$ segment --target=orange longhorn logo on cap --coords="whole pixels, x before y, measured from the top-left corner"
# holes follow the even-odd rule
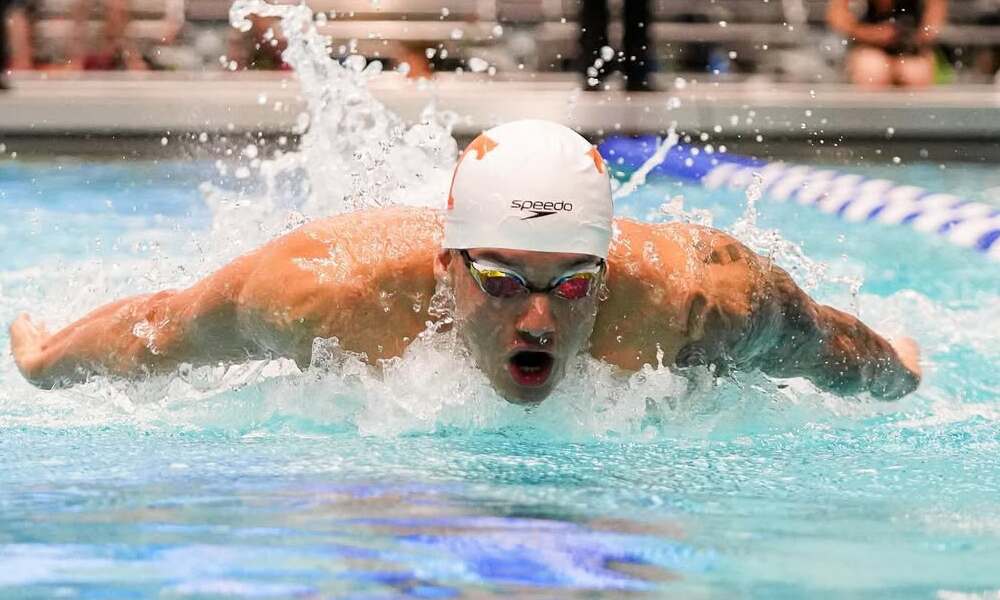
[[[498,144],[484,133],[473,140],[462,153],[456,165],[455,169],[449,190],[448,201],[448,209],[451,210],[454,206],[454,199],[452,192],[456,175],[459,167],[464,159],[472,150],[476,151],[476,160],[482,160],[486,154],[496,148]]]
[[[598,173],[604,174],[604,164],[603,159],[597,147],[593,145],[587,153],[593,160]]]

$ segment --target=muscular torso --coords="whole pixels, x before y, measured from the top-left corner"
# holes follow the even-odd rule
[[[433,318],[428,311],[435,288],[434,259],[440,248],[442,230],[438,212],[425,209],[391,208],[334,217],[312,223],[269,244],[246,258],[251,269],[238,296],[243,329],[264,349],[295,356],[300,363],[307,363],[314,337],[337,337],[344,349],[365,354],[372,360],[398,356]],[[655,362],[659,348],[665,364],[710,362],[734,342],[731,338],[742,330],[751,309],[754,269],[747,268],[752,256],[731,238],[713,229],[678,224],[651,224],[619,219],[608,259],[607,297],[601,302],[590,349],[599,358],[628,369]]]

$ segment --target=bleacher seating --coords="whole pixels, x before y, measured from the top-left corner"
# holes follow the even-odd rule
[[[315,11],[329,15],[319,29],[333,39],[336,46],[348,44],[362,54],[392,59],[402,48],[440,48],[457,58],[467,57],[472,50],[489,46],[502,53],[508,40],[500,31],[516,31],[532,40],[535,64],[525,65],[530,69],[559,69],[567,67],[576,53],[579,34],[576,11],[579,0],[306,0]],[[650,28],[655,53],[666,63],[692,45],[712,45],[737,52],[741,60],[758,61],[775,49],[817,46],[817,40],[827,35],[825,16],[827,0],[650,0],[652,17]],[[228,0],[142,0],[132,0],[132,18],[127,31],[143,48],[172,41],[186,22],[195,28],[214,27],[228,32]],[[978,25],[983,8],[980,0],[950,0],[949,24],[941,34],[942,43],[958,46],[1000,45],[1000,27]],[[36,38],[43,54],[61,55],[74,27],[70,15],[73,0],[42,0],[36,23]],[[91,34],[96,35],[102,25],[97,8],[88,23]],[[611,40],[619,39],[622,23],[614,17],[610,28]],[[622,0],[610,0],[612,15],[620,15]],[[99,8],[101,0],[92,1]]]

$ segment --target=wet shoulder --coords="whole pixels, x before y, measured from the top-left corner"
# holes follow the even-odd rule
[[[619,218],[615,225],[615,235],[609,254],[608,299],[601,305],[594,340],[595,354],[627,368],[634,368],[654,361],[658,351],[662,352],[664,362],[672,363],[691,342],[714,336],[717,331],[737,326],[738,319],[749,310],[749,265],[752,253],[728,234],[712,228],[680,223],[652,224]]]
[[[272,242],[258,251],[253,272],[242,295],[244,303],[255,308],[259,318],[278,328],[295,326],[318,336],[338,335],[345,344],[374,355],[382,354],[380,349],[398,350],[392,330],[394,326],[407,332],[423,323],[434,286],[433,259],[440,246],[441,228],[438,215],[432,210],[411,208],[386,208],[343,214],[312,222]]]

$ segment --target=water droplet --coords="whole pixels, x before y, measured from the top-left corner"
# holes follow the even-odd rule
[[[504,31],[502,26],[498,24],[492,28],[492,33],[494,37],[500,37],[503,35]]]
[[[488,62],[481,58],[477,57],[473,57],[468,60],[468,66],[471,71],[476,73],[485,71],[489,66]]]
[[[162,147],[168,145],[168,138],[166,137],[162,137],[160,141]]]
[[[613,60],[615,54],[614,49],[609,46],[604,46],[599,50],[600,58],[607,62]]]
[[[451,31],[450,36],[452,40],[458,40],[463,39],[464,33],[460,28],[456,28]]]
[[[367,62],[364,56],[356,54],[352,54],[345,59],[345,66],[354,71],[360,73],[365,67]]]

